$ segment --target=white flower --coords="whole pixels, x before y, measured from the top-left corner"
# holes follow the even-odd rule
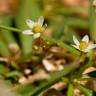
[[[42,16],[40,16],[37,22],[35,22],[29,19],[26,20],[26,24],[28,25],[29,29],[23,31],[23,34],[29,35],[33,35],[33,38],[39,38],[41,34],[41,31],[42,33],[45,29],[46,25],[46,23],[44,27],[43,25],[44,21],[44,17]]]
[[[90,44],[88,35],[85,35],[79,43],[78,39],[74,36],[73,35],[73,40],[75,44],[76,45],[71,45],[74,47],[79,50],[84,52],[88,52],[92,49],[96,47],[96,44],[91,43]]]

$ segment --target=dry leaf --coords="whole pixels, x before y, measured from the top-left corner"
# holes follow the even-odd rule
[[[90,67],[86,69],[83,73],[84,74],[86,74],[93,71],[96,71],[96,68],[94,67]]]
[[[65,88],[66,87],[66,83],[64,82],[59,82],[55,84],[50,88],[53,88],[57,90],[61,90]]]

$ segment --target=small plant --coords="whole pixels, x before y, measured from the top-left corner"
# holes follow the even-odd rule
[[[43,15],[44,16],[40,16],[41,15],[40,8],[36,6],[38,5],[37,4],[36,0],[25,0],[23,4],[27,6],[26,8],[22,6],[22,10],[17,16],[19,17],[12,17],[12,20],[14,19],[14,24],[10,19],[10,22],[16,27],[13,27],[9,24],[5,23],[6,21],[4,17],[4,25],[2,22],[0,25],[1,32],[0,45],[0,75],[2,80],[7,81],[12,85],[16,86],[15,87],[11,87],[11,90],[14,90],[21,94],[20,96],[75,96],[96,96],[96,91],[94,85],[95,84],[96,86],[95,78],[96,80],[96,67],[95,69],[96,63],[96,49],[95,51],[96,45],[96,37],[95,39],[96,33],[96,29],[94,26],[96,25],[95,10],[95,0],[91,0],[90,3],[90,9],[89,14],[90,12],[89,21],[89,26],[88,24],[88,20],[83,19],[80,17],[84,16],[84,14],[81,16],[81,13],[77,13],[82,10],[81,9],[75,10],[77,9],[70,9],[72,8],[67,9],[63,7],[61,7],[57,1],[53,0],[53,1],[49,0],[48,2],[43,0],[41,0],[42,4],[40,6],[44,3],[43,7],[41,9],[45,8],[42,13]],[[40,17],[35,21],[35,20],[39,15]],[[78,40],[82,37],[83,37],[80,41]],[[31,11],[25,11],[29,9]],[[35,9],[37,13],[35,15]],[[46,23],[46,22],[48,23],[48,28]],[[89,40],[89,36],[90,38],[92,41]],[[30,4],[34,4],[30,6],[29,7]],[[82,30],[81,34],[79,32]],[[51,2],[51,5],[48,3]],[[52,9],[56,8],[56,10]],[[69,10],[68,12],[65,10]],[[31,19],[27,18],[31,17]],[[90,29],[89,33],[88,29]],[[55,15],[50,15],[53,14]],[[13,33],[16,32],[18,33]],[[79,37],[78,39],[76,38]],[[9,20],[9,16],[8,19]]]

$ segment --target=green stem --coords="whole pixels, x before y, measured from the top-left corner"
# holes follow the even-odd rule
[[[0,28],[3,29],[12,31],[17,32],[22,32],[22,31],[16,28],[3,26],[4,25],[0,25]]]
[[[68,87],[67,96],[73,96],[74,91],[74,87],[72,83],[69,83]]]
[[[77,59],[75,63],[74,61],[73,63],[68,65],[63,68],[65,69],[57,73],[53,76],[52,75],[51,79],[47,82],[38,87],[34,90],[33,91],[30,95],[33,96],[37,96],[43,91],[47,89],[57,82],[64,76],[71,72],[73,70],[74,70],[79,67],[79,64],[76,64],[77,61]]]
[[[86,64],[81,64],[79,70],[78,71],[74,76],[79,79],[82,74],[84,71],[85,70],[89,67],[91,67],[93,64],[93,60],[92,62],[93,58],[93,51],[91,51],[87,54],[89,55],[88,58],[88,62],[87,60]],[[84,61],[82,62],[84,62],[86,54],[81,54],[80,59]]]
[[[93,5],[93,1],[95,0],[89,0],[90,2],[89,15],[89,27],[91,39],[96,42],[96,9]]]
[[[59,40],[54,39],[54,38],[43,36],[41,37],[52,44],[57,44],[59,47],[67,49],[68,51],[79,56],[80,54],[81,53],[74,48]]]
[[[79,51],[78,51],[74,48],[73,48],[62,42],[57,42],[57,44],[58,46],[64,48],[69,50],[67,51],[69,51],[74,54],[79,55],[80,54]]]

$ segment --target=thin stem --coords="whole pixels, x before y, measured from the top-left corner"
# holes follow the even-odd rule
[[[96,9],[93,5],[93,1],[95,0],[89,0],[90,2],[89,1],[90,6],[89,11],[89,28],[91,39],[96,42]]]
[[[80,54],[81,53],[74,48],[59,40],[54,39],[54,38],[43,36],[42,37],[42,38],[49,42],[53,44],[57,44],[59,47],[67,49],[68,51],[79,56]]]
[[[4,26],[2,25],[0,25],[0,28],[3,29],[12,31],[17,32],[22,32],[22,31],[16,28]]]

